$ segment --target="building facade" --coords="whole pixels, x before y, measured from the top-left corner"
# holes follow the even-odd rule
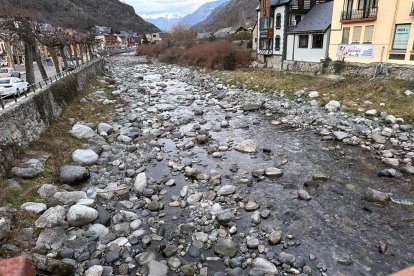
[[[342,59],[347,62],[371,63],[376,62],[383,62],[401,64],[414,64],[414,0],[335,0],[334,3],[329,55],[333,59]]]
[[[281,67],[284,60],[286,60],[288,39],[288,32],[295,28],[305,17],[308,12],[316,5],[331,1],[329,0],[260,0],[259,5],[257,9],[258,25],[257,35],[258,41],[257,49],[258,59],[269,67],[277,68]]]

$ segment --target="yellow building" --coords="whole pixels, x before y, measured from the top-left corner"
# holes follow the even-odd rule
[[[335,0],[334,5],[329,55],[332,60],[343,59],[347,62],[358,62],[362,63],[383,62],[401,64],[409,64],[414,65],[414,0]]]

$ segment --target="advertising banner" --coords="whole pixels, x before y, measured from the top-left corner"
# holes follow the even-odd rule
[[[342,45],[338,45],[337,53],[337,57],[340,58],[348,58],[346,57],[361,58],[372,59],[374,58],[374,54],[375,46],[366,44],[367,45],[361,44],[340,44]]]

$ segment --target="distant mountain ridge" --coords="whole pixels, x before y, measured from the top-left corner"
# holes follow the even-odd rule
[[[4,0],[3,3],[17,6],[36,11],[40,13],[42,18],[53,25],[85,31],[96,25],[112,27],[113,31],[132,30],[141,33],[160,31],[157,27],[147,22],[142,18],[136,14],[133,7],[118,0],[22,0]]]
[[[195,30],[199,32],[213,32],[219,29],[229,27],[237,27],[241,26],[248,27],[253,27],[253,26],[257,20],[257,14],[256,9],[259,4],[259,0],[232,0],[225,4],[214,9],[208,17],[203,21],[199,23],[192,27]]]
[[[216,1],[208,2],[199,7],[196,11],[181,18],[168,18],[162,17],[155,19],[147,19],[147,21],[153,24],[163,31],[171,31],[176,24],[182,24],[188,27],[191,27],[201,22],[207,18],[211,13],[216,8],[221,6],[230,0],[218,0]]]

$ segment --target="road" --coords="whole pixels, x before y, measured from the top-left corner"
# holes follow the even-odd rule
[[[34,65],[35,81],[38,82],[42,80],[42,77],[38,68],[37,64],[34,61],[33,67]],[[56,71],[54,66],[46,66],[45,64],[45,69],[48,76],[49,77],[56,75]],[[24,65],[16,65],[16,70],[22,73],[22,79],[25,80],[26,80],[26,76],[25,67]]]

